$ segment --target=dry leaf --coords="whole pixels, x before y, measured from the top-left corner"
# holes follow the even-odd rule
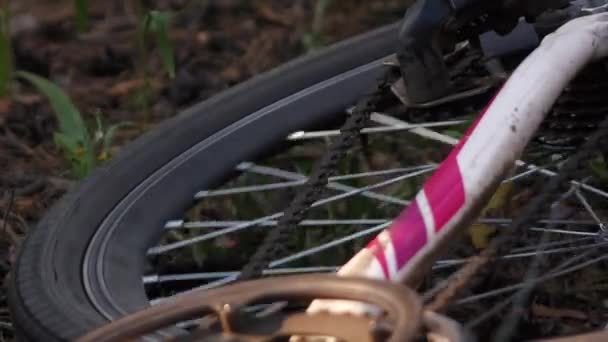
[[[115,85],[109,89],[108,94],[111,96],[123,96],[128,94],[144,85],[144,81],[140,79],[136,79],[132,80],[129,80],[121,82]]]
[[[491,236],[496,232],[496,228],[486,224],[473,224],[469,229],[469,234],[471,238],[471,242],[473,246],[477,249],[483,249],[487,247],[489,243]]]
[[[0,113],[8,113],[10,109],[11,104],[11,100],[8,98],[0,98]]]
[[[278,12],[274,11],[272,7],[267,4],[263,2],[257,2],[257,10],[261,17],[273,23],[289,27],[293,25],[293,19]]]
[[[499,187],[484,210],[484,212],[491,211],[489,210],[496,211],[503,211],[507,210],[511,201],[512,197],[513,186],[513,182],[503,182]]]
[[[512,181],[501,184],[494,195],[488,203],[482,212],[482,216],[489,212],[496,214],[503,214],[508,211],[508,210],[512,195],[513,185]],[[496,232],[496,228],[490,225],[478,223],[471,226],[468,231],[470,236],[472,245],[478,249],[483,249],[488,246],[491,236]]]

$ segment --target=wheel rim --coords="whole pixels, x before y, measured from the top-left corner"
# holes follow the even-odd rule
[[[295,94],[273,105],[267,107],[230,126],[198,144],[175,159],[153,175],[149,177],[114,208],[97,231],[87,250],[83,271],[85,288],[92,302],[103,315],[110,319],[138,309],[147,304],[145,293],[141,279],[143,273],[133,270],[143,270],[143,257],[148,247],[158,240],[164,223],[148,224],[148,227],[161,227],[155,234],[151,234],[146,239],[136,238],[126,229],[117,229],[118,224],[124,225],[127,219],[125,213],[134,213],[133,199],[137,197],[141,201],[142,194],[149,198],[161,195],[165,189],[155,194],[151,189],[159,189],[159,183],[170,189],[175,188],[176,184],[160,183],[167,178],[168,171],[173,176],[184,168],[190,166],[188,171],[193,172],[192,165],[206,165],[205,161],[196,163],[189,158],[196,158],[199,149],[216,147],[218,142],[227,142],[226,135],[238,134],[238,130],[253,124],[260,127],[261,132],[268,124],[257,117],[275,120],[268,115],[282,115],[289,110],[292,127],[285,127],[285,132],[271,132],[271,135],[260,135],[267,142],[258,144],[255,149],[265,149],[265,145],[271,145],[281,140],[291,132],[302,129],[316,121],[326,119],[325,114],[339,112],[341,108],[346,108],[373,85],[384,69],[385,58],[353,70],[311,87],[324,97],[311,102],[311,106],[320,105],[319,110],[310,110],[304,113],[300,105],[299,121],[297,113],[286,107],[301,99],[310,100],[310,88]],[[109,279],[104,278],[103,274],[110,271],[103,269],[109,265],[101,254],[106,252],[119,260],[111,265],[119,267],[111,272],[122,276]],[[205,174],[207,180],[198,182],[207,184],[220,183],[226,176],[227,168],[211,174]],[[181,205],[172,204],[178,209],[172,211],[164,217],[178,217],[188,206],[190,199],[182,199]],[[332,86],[336,89],[340,89],[341,101],[334,101],[326,89]],[[125,258],[116,247],[130,241],[129,255]],[[244,155],[254,155],[259,152],[247,145],[240,150]],[[120,298],[116,298],[116,293],[110,293],[110,289],[115,286],[123,289]],[[145,216],[135,214],[135,220],[146,227]],[[237,165],[243,158],[235,155],[228,164]],[[130,255],[136,249],[142,257],[135,261]],[[112,230],[123,235],[119,237],[106,233]],[[310,114],[318,115],[315,119],[301,117]],[[242,142],[232,140],[232,144],[242,145]],[[107,281],[115,281],[121,284],[107,284]],[[190,164],[186,166],[185,159],[190,160]],[[216,152],[221,153],[225,145]],[[189,186],[190,189],[203,187]],[[230,150],[239,151],[239,147]],[[133,288],[139,283],[137,290]]]
[[[260,124],[272,116],[289,111],[289,106],[305,98],[313,99],[315,91],[324,91],[336,84],[353,86],[349,90],[350,96],[344,96],[341,101],[332,101],[331,106],[298,114],[302,116],[316,113],[315,119],[308,118],[308,122],[297,122],[296,115],[289,116],[294,125],[261,140],[259,148],[282,141],[286,135],[295,140],[315,137],[321,134],[308,135],[300,130],[328,120],[327,113],[338,113],[352,103],[371,86],[382,71],[384,63],[391,59],[387,58],[356,69],[298,93],[272,106],[265,108],[230,126],[189,150],[152,176],[118,205],[101,227],[89,247],[83,270],[86,288],[94,304],[109,319],[119,316],[148,304],[143,285],[135,287],[143,274],[132,269],[143,270],[144,260],[129,260],[132,264],[116,263],[125,276],[106,280],[104,273],[118,274],[116,270],[108,271],[104,253],[117,257],[121,254],[108,250],[127,236],[114,236],[106,233],[125,223],[117,221],[130,214],[138,218],[137,208],[133,208],[130,202],[139,196],[151,196],[150,187],[158,186],[172,172],[185,164],[188,158],[196,158],[198,149],[218,148],[213,145],[231,135],[238,135],[239,130],[250,125]],[[545,226],[532,228],[530,232],[536,232],[574,236],[566,241],[541,240],[546,255],[574,252],[591,248],[607,247],[608,243],[604,239],[603,213],[594,208],[588,196],[608,198],[608,194],[600,189],[578,181],[570,189],[569,198],[575,198],[584,210],[587,219],[565,220],[548,217],[543,222]],[[238,170],[279,178],[277,182],[228,190],[200,190],[195,197],[201,198],[216,197],[234,192],[238,193],[286,188],[300,184],[305,175],[242,161],[251,159],[235,155],[232,163]],[[396,174],[391,180],[376,183],[367,188],[356,189],[343,184],[335,186],[343,195],[335,195],[333,199],[363,194],[373,199],[400,205],[406,204],[405,199],[374,193],[373,190],[407,179],[428,174],[434,169],[434,164],[427,164],[375,171],[374,176]],[[366,225],[366,229],[306,251],[273,262],[270,267],[278,267],[300,258],[353,239],[378,232],[388,225],[387,218],[359,219],[350,218],[346,220],[304,221],[304,225],[351,224]],[[262,223],[272,225],[276,215],[270,215],[257,220],[213,222],[191,222],[171,221],[167,223],[168,227],[193,229],[221,227],[221,233],[234,232]],[[217,281],[208,283],[208,287],[219,286],[234,279],[233,269],[230,274],[163,275],[147,275],[142,283],[153,283],[186,280],[193,278],[224,276]],[[574,262],[581,260],[579,255],[564,261],[550,273],[536,280],[550,279],[605,260],[604,256],[595,258],[573,267]],[[431,131],[432,126],[443,127],[463,122],[440,122],[408,129],[416,135],[450,144],[457,141],[450,136]],[[512,182],[524,180],[533,176],[550,177],[556,173],[551,165],[527,166],[508,179]],[[375,121],[385,124],[392,121],[393,127],[374,129],[379,132],[393,131],[398,132],[409,124],[391,117],[376,114]],[[517,288],[520,284],[487,293],[468,296],[461,300],[460,304],[470,303]],[[533,248],[522,248],[502,257],[506,259],[527,258],[538,252],[538,245]],[[323,268],[280,268],[277,273],[333,271],[338,265],[330,265]],[[150,249],[147,253],[159,254],[189,245],[183,241]],[[139,243],[141,256],[163,231],[158,231]],[[437,270],[461,264],[466,260],[462,259],[441,260],[437,265]],[[213,185],[226,179],[226,169],[212,174],[207,182]],[[195,238],[190,242],[198,242],[222,236],[216,231]],[[117,287],[116,281],[133,289],[116,295],[111,289]],[[337,182],[357,177],[362,175],[347,174],[331,180]],[[507,218],[489,218],[485,223],[509,223]],[[256,155],[258,151],[243,149],[243,154]],[[574,231],[563,230],[564,226],[581,228]],[[325,104],[330,102],[316,99],[311,102]],[[475,320],[471,325],[476,326],[480,320]],[[187,207],[185,203],[178,205],[183,209]],[[172,217],[179,217],[178,209]]]

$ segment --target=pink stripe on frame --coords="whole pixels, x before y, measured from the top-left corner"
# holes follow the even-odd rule
[[[428,200],[435,222],[435,229],[438,233],[446,224],[465,204],[466,196],[460,167],[456,158],[469,138],[477,128],[479,123],[485,115],[500,91],[499,91],[490,102],[469,128],[462,138],[439,168],[426,183],[423,188]]]
[[[390,279],[389,269],[384,248],[380,242],[378,237],[377,237],[369,243],[367,247],[374,256],[381,266],[385,279]]]
[[[457,160],[458,155],[470,136],[475,130],[494,100],[493,98],[480,116],[476,119],[460,141],[439,168],[425,184],[423,188],[434,219],[435,231],[440,231],[453,216],[465,205],[465,191],[461,173]],[[393,223],[388,229],[395,252],[397,269],[402,269],[429,241],[425,224],[417,202],[415,200]],[[378,237],[368,244],[367,248],[373,254],[380,265],[386,279],[390,279],[390,275],[384,247]]]
[[[427,234],[423,218],[415,200],[393,223],[389,229],[389,233],[394,247],[396,257],[397,269],[401,269],[427,242]]]
[[[457,162],[456,157],[458,151],[455,150],[428,181],[425,185],[423,190],[426,196],[434,218],[436,232],[440,231],[451,218],[463,207],[465,200],[465,192],[461,174]]]

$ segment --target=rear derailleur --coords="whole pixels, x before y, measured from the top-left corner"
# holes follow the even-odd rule
[[[393,91],[408,108],[427,108],[456,101],[487,92],[501,85],[508,78],[501,61],[505,58],[521,58],[536,48],[544,36],[552,32],[565,23],[577,17],[607,10],[608,0],[580,0],[576,1],[562,0],[503,0],[497,1],[475,0],[419,0],[408,9],[399,32],[400,47],[397,53],[401,78],[393,87]],[[467,77],[467,82],[458,82],[458,73],[464,70],[454,70],[454,66],[449,64],[451,58],[468,54],[478,57],[475,63],[481,63],[487,72],[484,76]]]

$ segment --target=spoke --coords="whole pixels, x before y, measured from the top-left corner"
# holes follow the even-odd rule
[[[540,255],[548,255],[571,252],[574,251],[583,250],[595,247],[600,247],[608,245],[608,242],[600,242],[597,243],[581,246],[559,248],[547,250],[534,251],[530,252],[520,253],[516,253],[500,256],[496,258],[499,259],[506,260],[511,259],[533,257]],[[442,268],[448,266],[452,266],[464,264],[470,260],[464,258],[462,259],[455,259],[436,261],[438,268]],[[546,243],[541,245],[536,245],[535,248],[548,246]]]
[[[603,197],[606,199],[608,199],[608,193],[604,191],[588,185],[580,182],[573,182],[573,184],[580,186],[581,189],[588,191],[595,194]]]
[[[181,281],[206,280],[238,276],[241,271],[227,271],[225,272],[212,272],[190,273],[177,274],[157,275],[150,275],[144,276],[143,280],[144,284],[154,284],[166,282]],[[283,275],[309,273],[321,273],[336,272],[338,268],[337,266],[323,266],[321,267],[284,268],[268,269],[263,271],[263,275]]]
[[[529,252],[519,253],[510,254],[510,255],[501,256],[500,259],[509,259],[530,257],[534,257],[540,255],[549,255],[554,254],[565,253],[575,251],[582,250],[595,247],[599,247],[608,245],[607,241],[587,245],[570,247],[566,247],[547,250],[542,250]],[[547,244],[544,244],[539,246],[543,247]]]
[[[234,276],[230,276],[214,281],[187,291],[178,294],[178,295],[187,294],[194,290],[203,290],[215,288],[224,285],[228,284],[233,281],[237,280],[237,276],[236,275]]]
[[[536,166],[535,166],[521,173],[516,175],[509,178],[502,182],[512,182],[514,181],[525,177],[536,173],[539,171],[540,167]]]
[[[541,276],[541,268],[543,263],[547,261],[547,258],[542,247],[543,244],[549,241],[550,237],[549,233],[544,233],[541,237],[541,243],[537,246],[536,253],[532,253],[535,257],[530,261],[525,273],[523,281],[524,287],[517,291],[513,298],[511,309],[503,316],[502,321],[495,334],[495,338],[499,341],[504,342],[510,341],[514,331],[519,327],[521,317],[519,315],[524,309],[525,304],[532,294],[532,291],[538,283],[531,280]],[[559,217],[562,213],[560,209],[560,202],[570,197],[575,189],[574,187],[563,195],[557,201],[551,204],[551,217]]]
[[[284,182],[255,185],[238,187],[225,189],[200,191],[195,194],[195,199],[200,199],[210,197],[230,195],[274,190],[290,188],[301,186],[305,184],[308,179],[304,176],[301,177],[304,177],[299,180]],[[428,165],[422,167],[406,168],[354,174],[333,177],[329,178],[330,182],[341,180],[355,179],[374,176],[384,175],[388,175],[416,170],[430,170],[435,168],[435,165]],[[356,188],[340,184],[334,184],[334,186],[338,186],[342,188],[341,190],[346,191],[354,190]],[[387,198],[386,196],[382,195],[375,194],[376,198],[382,196],[383,200]],[[399,200],[397,204],[407,204],[406,201]],[[391,197],[390,201],[395,202]]]
[[[395,174],[414,171],[426,169],[434,169],[438,166],[435,164],[429,164],[425,165],[418,166],[405,168],[400,168],[384,170],[367,172],[335,176],[328,179],[331,181],[338,181],[355,179]]]
[[[241,163],[237,168],[238,170],[253,173],[281,178],[286,180],[297,181],[307,180],[308,178],[304,175],[275,168],[256,165],[252,163]],[[400,199],[392,196],[365,191],[360,194],[365,197],[400,205],[405,206],[410,204],[410,201]],[[358,190],[358,188],[331,181],[327,186],[329,189],[347,192]],[[430,172],[436,168],[436,165],[428,165],[411,168],[405,168],[404,172],[417,171],[422,174]],[[335,178],[331,178],[330,180],[335,180]]]
[[[209,233],[196,237],[161,246],[154,247],[149,250],[147,254],[154,255],[160,254],[195,243],[204,241],[255,226],[264,226],[272,225],[277,219],[281,217],[283,213],[281,212],[254,220],[250,221],[235,221],[235,224],[217,231]],[[576,231],[559,229],[537,228],[530,228],[531,231],[555,233],[569,235],[580,236],[597,237],[598,233],[590,232]],[[314,203],[312,207],[323,205],[336,200],[355,195],[355,193],[348,193],[331,197]],[[173,221],[167,228],[179,228],[186,227],[184,221]],[[502,220],[490,220],[489,221],[494,222],[499,221],[503,224]],[[558,220],[547,220],[551,222],[561,222]],[[193,228],[196,227],[196,222],[193,222]],[[373,186],[379,186],[384,184],[381,183]],[[508,219],[504,223],[508,223]],[[204,226],[204,222],[200,224]],[[386,224],[391,222],[383,222]]]
[[[224,228],[245,223],[250,221],[238,221],[234,220],[230,221],[201,221],[185,222],[182,220],[176,220],[174,221],[169,221],[164,228],[169,229],[183,228],[188,229],[213,228]],[[351,219],[349,220],[304,220],[297,225],[302,226],[312,226],[317,227],[330,226],[343,226],[360,225],[362,226],[382,224],[390,221],[389,219]],[[259,226],[271,227],[277,225],[279,221],[273,220],[274,221],[269,221],[259,224]]]
[[[529,229],[532,231],[541,232],[543,232],[561,234],[567,235],[582,236],[597,237],[599,233],[595,232],[591,232],[577,231],[570,230],[558,229],[544,228],[537,227]]]
[[[596,224],[595,222],[588,220],[573,220],[551,219],[539,220],[538,223],[544,224],[565,225],[588,225],[595,226]],[[494,224],[498,224],[503,225],[512,223],[512,219],[504,218],[484,218],[479,220],[480,223]]]
[[[224,278],[190,289],[168,297],[161,297],[150,301],[150,305],[156,305],[182,296],[187,295],[195,291],[211,289],[217,287],[228,284],[236,280],[237,276],[229,276]]]
[[[501,288],[465,298],[456,302],[456,304],[463,304],[475,302],[484,299],[492,297],[520,289],[524,287],[529,286],[529,283],[535,284],[548,280],[560,277],[577,271],[594,264],[608,259],[608,255],[604,255],[580,264],[554,272],[548,274],[548,275],[529,280],[527,284],[521,283]]]
[[[165,225],[165,229],[193,229],[216,228],[224,228],[248,223],[251,220],[223,220],[197,221],[171,220]],[[385,219],[347,219],[325,220],[305,220],[299,223],[299,226],[313,226],[317,227],[332,226],[357,225],[365,226],[383,224],[392,220],[385,217]],[[590,221],[564,220],[542,220],[538,223],[547,224],[596,226],[596,222]],[[597,233],[591,232],[549,229],[548,231],[557,233],[574,235],[597,236]],[[509,224],[512,220],[509,219],[486,218],[478,220],[480,223],[504,225]],[[274,220],[270,220],[259,224],[259,226],[270,227],[278,225],[278,221]],[[538,227],[530,230],[543,231],[547,231],[547,229]]]
[[[280,212],[238,225],[219,230],[199,236],[165,245],[153,247],[148,250],[148,255],[155,255],[160,254],[196,243],[219,237],[219,236],[238,231],[280,218],[284,212]],[[421,170],[390,179],[382,182],[371,185],[333,196],[318,201],[312,204],[311,207],[316,207],[360,194],[369,190],[379,189],[428,172],[427,170]]]
[[[580,238],[565,240],[561,241],[549,242],[541,246],[542,248],[559,246],[573,244],[594,239],[593,237],[582,237],[584,238]],[[539,245],[531,245],[533,246],[529,246],[517,248],[511,250],[512,253],[516,253],[525,252],[537,249]]]
[[[575,194],[576,196],[587,211],[590,215],[596,222],[598,226],[602,231],[606,231],[606,229],[605,225],[594,210],[585,197],[579,190],[580,189],[576,189]]]
[[[528,264],[527,270],[525,272],[524,280],[520,283],[521,287],[513,297],[513,305],[501,324],[498,328],[497,336],[502,336],[509,333],[506,329],[511,326],[515,327],[519,319],[515,315],[517,309],[521,307],[530,294],[532,288],[539,282],[534,280],[540,278],[540,268],[542,263],[547,260],[546,255],[550,252],[544,248],[550,240],[550,233],[544,232],[541,237],[540,243],[535,246],[536,248],[534,252],[519,254],[526,254],[534,257]],[[551,204],[550,219],[560,218],[563,214],[560,210],[560,205],[563,200],[571,197],[573,188],[559,197],[559,199]],[[564,249],[572,250],[569,247]],[[554,227],[550,224],[549,228]],[[606,244],[604,241],[602,244]]]
[[[214,281],[168,297],[157,298],[149,302],[152,306],[181,296],[187,295],[193,291],[204,290],[213,288],[228,284],[236,280],[241,271],[233,271],[231,272],[222,272],[208,273],[218,275],[214,278],[222,277],[219,279]],[[281,275],[290,274],[313,273],[328,273],[337,272],[339,267],[335,266],[328,266],[326,267],[294,268],[272,269],[267,269],[263,271],[263,275]],[[153,275],[144,277],[145,284],[147,277],[148,283],[159,282],[155,279],[168,276],[157,276]],[[212,277],[204,276],[204,278],[190,279],[188,280],[209,279]]]
[[[411,132],[423,137],[450,145],[457,145],[460,140],[457,139],[430,129],[421,127],[411,130]],[[384,114],[376,113],[372,115],[371,119],[376,122],[387,126],[404,125],[410,124],[405,121]],[[526,166],[529,170],[533,169],[537,172],[546,176],[553,177],[557,176],[556,172],[532,164],[528,164],[522,160],[518,160],[514,163],[518,166]],[[582,189],[596,194],[608,199],[608,192],[596,188],[583,183],[583,182],[572,180],[571,184],[578,186]]]
[[[560,229],[540,227],[533,227],[528,229],[531,231],[549,233],[578,236],[597,237],[598,233],[597,232],[581,231],[566,229]],[[565,225],[594,226],[598,225],[594,221],[586,220],[573,220],[553,219],[539,220],[538,223],[554,226],[559,225]],[[511,219],[495,218],[486,218],[478,220],[479,223],[495,224],[503,228],[507,227],[512,221]]]
[[[405,124],[377,127],[372,127],[361,129],[361,134],[368,134],[383,133],[401,131],[409,131],[422,128],[447,127],[463,125],[469,121],[464,120],[460,120],[456,121],[451,121],[435,122],[420,124]],[[293,141],[311,139],[328,138],[326,137],[338,136],[341,134],[340,130],[326,130],[324,131],[318,131],[310,132],[300,131],[290,134],[287,139]]]
[[[319,201],[315,206],[323,205],[337,200],[354,196],[373,189],[383,188],[402,181],[408,179],[416,177],[424,174],[429,172],[431,170],[423,170],[410,173],[397,177],[381,182],[368,186],[357,189],[352,190],[348,192],[341,194]]]
[[[157,255],[176,249],[187,246],[191,244],[200,242],[215,238],[224,235],[262,224],[262,223],[278,219],[284,214],[282,212],[259,218],[255,220],[249,221],[223,229],[196,237],[161,246],[158,246],[148,249],[148,255]]]
[[[423,127],[420,127],[409,130],[413,133],[426,138],[451,145],[457,145],[459,141],[458,139]],[[388,126],[395,126],[408,125],[411,123],[390,116],[378,113],[371,114],[371,119],[376,122],[383,125]]]
[[[423,300],[426,301],[430,300],[433,297],[440,291],[448,285],[449,278],[439,283],[435,286],[423,294]],[[558,215],[555,215],[556,211],[552,209],[552,214],[549,220],[544,220],[550,222],[549,227],[555,226],[558,222],[565,220],[558,218]],[[552,233],[554,229],[548,228],[541,228],[537,230],[544,232],[543,233],[542,240],[548,239],[548,233]],[[568,194],[562,195],[562,199],[567,197],[571,195],[571,191],[568,191]],[[537,244],[536,249],[537,251],[542,249]],[[441,265],[437,266],[437,265],[433,268],[442,268]],[[568,264],[567,263],[561,264],[563,265]],[[583,254],[587,254],[584,251]],[[543,243],[540,244],[543,245]]]
[[[388,227],[392,223],[390,222],[383,224],[350,235],[330,242],[313,248],[308,249],[298,253],[271,262],[269,266],[272,268],[278,266],[300,259],[304,257],[312,255],[347,242],[382,230]]]
[[[267,191],[281,189],[291,188],[303,185],[306,183],[306,180],[299,181],[295,181],[276,183],[248,186],[238,187],[225,189],[215,190],[211,190],[201,191],[195,194],[195,199],[200,199],[209,197],[231,195],[244,193],[257,192]]]
[[[581,260],[583,260],[597,252],[594,250],[589,250],[577,255],[576,255],[569,259],[563,262],[551,270],[549,273],[553,273],[556,272],[561,271],[574,264]]]
[[[484,313],[479,317],[466,324],[467,328],[473,328],[478,325],[482,323],[493,316],[499,313],[516,298],[515,293],[503,301]],[[554,268],[551,272],[556,272],[562,270],[567,267],[579,261],[579,260],[583,260],[595,252],[596,251],[591,250],[578,255],[564,262],[558,266]]]

